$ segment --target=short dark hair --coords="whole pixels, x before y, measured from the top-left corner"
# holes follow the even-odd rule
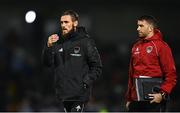
[[[75,11],[71,10],[67,10],[63,12],[61,16],[68,15],[70,15],[73,21],[78,21],[79,20],[79,16]]]
[[[158,27],[158,22],[156,18],[150,15],[144,15],[140,17],[137,19],[140,21],[146,20],[144,21],[147,21],[150,25],[151,23],[156,30]]]

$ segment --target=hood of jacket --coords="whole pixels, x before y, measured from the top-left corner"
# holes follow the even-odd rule
[[[151,37],[147,39],[143,39],[146,40],[150,41],[153,40],[162,40],[163,36],[162,38],[162,32],[161,34],[160,30],[156,29],[154,31],[154,35]]]
[[[85,28],[85,27],[80,26],[76,28],[76,31],[71,32],[65,37],[64,37],[61,35],[59,36],[63,38],[59,38],[61,39],[57,42],[63,42],[69,40],[76,40],[80,38],[85,38],[89,37],[89,36]]]
[[[161,40],[162,42],[163,38],[162,34],[159,29],[155,29],[154,31],[154,35],[152,37],[145,39],[147,38],[140,38],[140,37],[134,42],[136,43],[137,41],[137,44],[143,42],[145,42],[157,40]]]

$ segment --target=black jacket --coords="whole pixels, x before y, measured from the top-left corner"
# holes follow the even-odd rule
[[[50,66],[48,67],[53,66],[55,77],[56,93],[59,99],[63,100],[76,100],[87,101],[89,97],[90,93],[90,86],[91,88],[93,82],[99,77],[102,71],[102,66],[99,54],[93,39],[88,36],[87,33],[84,28],[81,27],[76,30],[76,32],[71,33],[68,37],[64,38],[62,38],[51,47],[46,47],[43,52],[43,61],[45,65]],[[88,85],[85,89],[84,85]]]

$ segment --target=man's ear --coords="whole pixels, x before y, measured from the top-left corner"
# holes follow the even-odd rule
[[[149,25],[149,31],[154,31],[154,29],[153,25]]]
[[[78,21],[74,21],[74,27],[77,27],[78,25]]]

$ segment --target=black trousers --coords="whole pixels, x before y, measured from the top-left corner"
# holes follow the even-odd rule
[[[79,101],[63,101],[64,109],[65,112],[83,112],[85,106],[85,102]]]
[[[129,108],[129,112],[165,112],[166,110],[166,101],[162,101],[161,103],[151,103],[148,101],[143,101],[137,102],[139,101],[134,101],[130,103]]]

